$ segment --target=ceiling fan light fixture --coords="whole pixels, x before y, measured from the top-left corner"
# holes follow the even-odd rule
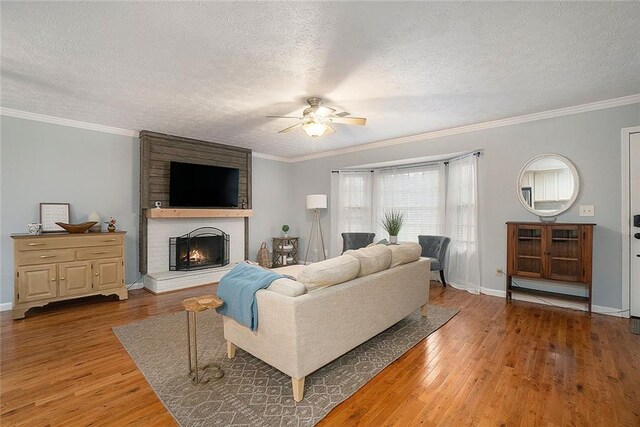
[[[323,123],[308,122],[302,125],[303,130],[308,136],[313,137],[319,137],[325,135],[329,129],[329,126]]]

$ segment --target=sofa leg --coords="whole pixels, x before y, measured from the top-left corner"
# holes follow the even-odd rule
[[[227,355],[229,359],[233,359],[235,357],[236,349],[237,348],[236,345],[229,341],[227,341]]]
[[[427,317],[428,315],[428,304],[423,304],[425,305],[421,306],[421,312],[422,316]]]
[[[304,391],[304,387],[305,377],[298,379],[292,377],[292,381],[293,395],[295,402],[299,402],[303,400]]]
[[[447,283],[446,283],[444,274],[444,270],[439,270],[441,281],[444,287],[446,287]]]

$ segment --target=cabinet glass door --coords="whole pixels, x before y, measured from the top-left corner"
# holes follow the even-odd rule
[[[546,254],[548,255],[548,277],[552,279],[564,281],[575,282],[581,281],[581,264],[580,253],[581,243],[580,230],[578,226],[555,226],[550,229],[550,234],[548,237]]]
[[[543,244],[542,238],[543,234],[543,226],[525,225],[518,226],[516,238],[517,241],[515,257],[516,255],[515,266],[517,271],[517,275],[533,277],[542,277],[543,271],[543,264],[542,260]]]

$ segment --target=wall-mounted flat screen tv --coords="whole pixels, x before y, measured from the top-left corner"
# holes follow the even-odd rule
[[[176,162],[170,162],[170,206],[175,207],[209,207],[226,208],[238,206],[239,179],[239,169],[205,165]]]

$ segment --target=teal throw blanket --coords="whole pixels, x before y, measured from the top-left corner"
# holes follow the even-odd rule
[[[224,275],[220,281],[217,291],[217,296],[223,300],[224,304],[220,307],[216,309],[218,313],[232,318],[241,324],[248,327],[252,330],[256,330],[258,325],[257,301],[255,295],[258,290],[266,288],[275,280],[285,277],[281,275],[268,270],[245,263],[238,263],[231,271]]]

